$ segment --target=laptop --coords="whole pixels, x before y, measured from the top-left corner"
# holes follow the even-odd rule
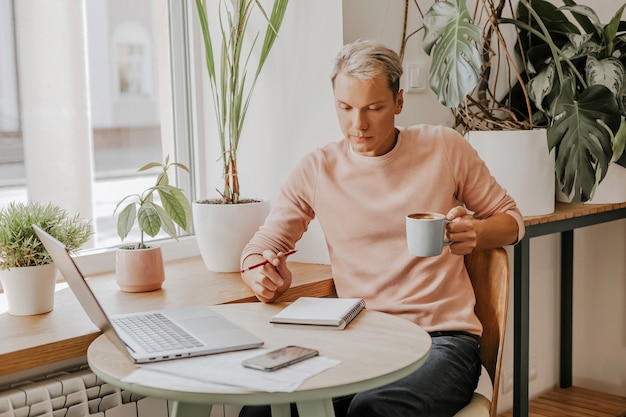
[[[207,306],[192,306],[107,316],[64,244],[34,224],[34,229],[54,262],[90,319],[107,337],[136,363],[144,363],[255,348],[263,345],[263,341],[251,333],[226,319]],[[155,333],[156,338],[152,339],[150,332]]]

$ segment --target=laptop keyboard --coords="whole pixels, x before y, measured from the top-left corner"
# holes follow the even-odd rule
[[[160,313],[149,313],[140,315],[116,317],[112,318],[113,323],[132,337],[148,352],[170,351],[203,346],[203,343],[176,325],[164,315]]]

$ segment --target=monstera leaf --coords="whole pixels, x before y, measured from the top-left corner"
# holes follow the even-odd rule
[[[431,8],[426,14],[423,21],[425,30],[423,42],[424,50],[431,56],[432,61],[429,73],[429,81],[432,91],[437,95],[439,102],[449,107],[458,107],[465,96],[471,92],[479,82],[482,59],[479,47],[481,40],[481,28],[473,23],[467,8],[465,0],[459,0],[458,5],[445,1],[435,2]]]
[[[547,131],[549,150],[556,148],[556,159],[555,164],[556,174],[565,195],[569,197],[574,204],[586,201],[592,197],[597,185],[605,176],[613,154],[612,145],[612,138],[619,128],[621,121],[621,117],[616,99],[609,89],[601,85],[594,85],[587,88],[576,98],[571,79],[566,79],[561,86],[561,93],[555,101],[555,117],[552,125]]]

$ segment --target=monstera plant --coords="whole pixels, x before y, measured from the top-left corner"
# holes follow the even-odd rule
[[[457,123],[464,131],[547,128],[548,147],[555,150],[557,178],[565,195],[573,202],[584,202],[591,198],[598,184],[605,176],[609,164],[612,160],[626,167],[626,157],[624,153],[625,129],[620,129],[626,112],[623,86],[626,45],[626,23],[620,19],[625,6],[620,6],[608,24],[603,25],[595,12],[589,7],[567,0],[559,7],[545,0],[520,0],[514,10],[510,0],[478,0],[471,14],[465,0],[435,2],[423,16],[424,32],[423,44],[432,61],[429,73],[429,84],[439,101],[453,110]]]
[[[605,177],[610,162],[616,162],[626,167],[626,156],[623,152],[626,139],[626,125],[623,120],[626,113],[626,92],[624,88],[626,56],[626,22],[621,20],[625,4],[620,7],[607,24],[602,24],[596,13],[589,7],[577,4],[571,0],[565,0],[565,6],[557,7],[545,0],[521,1],[518,6],[516,24],[520,32],[520,45],[525,57],[528,78],[527,86],[530,97],[538,110],[535,115],[537,121],[548,125],[548,147],[556,150],[556,175],[563,192],[574,203],[587,201],[591,198],[599,182]]]

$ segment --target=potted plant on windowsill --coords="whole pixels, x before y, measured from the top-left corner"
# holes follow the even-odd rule
[[[70,252],[75,251],[88,241],[91,235],[91,223],[80,219],[78,216],[71,216],[62,208],[53,204],[44,205],[36,202],[26,203],[13,202],[0,210],[0,280],[8,301],[8,313],[15,315],[32,315],[45,313],[53,310],[56,278],[57,272],[54,263],[33,229],[32,225],[37,225],[63,243]]]
[[[269,211],[269,201],[255,198],[243,198],[240,194],[237,160],[239,145],[249,104],[258,78],[277,37],[289,0],[274,0],[270,15],[257,0],[218,1],[214,5],[218,10],[209,22],[205,0],[195,0],[202,32],[206,64],[220,150],[220,157],[224,184],[218,198],[194,201],[193,206],[195,232],[200,252],[205,265],[210,270],[220,272],[234,272],[240,269],[239,260],[243,247],[263,222]],[[263,17],[264,27],[258,30],[253,17],[254,12]],[[260,30],[264,30],[263,39],[259,38]],[[210,24],[215,25],[212,33]],[[220,44],[214,43],[219,38]]]
[[[162,170],[157,177],[155,185],[145,190],[140,194],[132,194],[125,197],[117,204],[114,214],[125,204],[124,208],[119,211],[117,222],[117,231],[122,241],[127,237],[136,224],[140,234],[140,240],[137,244],[121,246],[116,251],[116,280],[120,288],[126,292],[140,292],[157,290],[161,288],[165,278],[161,247],[145,243],[145,234],[153,238],[162,230],[173,238],[178,239],[177,225],[189,234],[191,228],[192,220],[192,212],[190,204],[182,189],[170,184],[168,170],[173,167],[189,172],[188,168],[183,164],[176,162],[169,162],[169,155],[163,163],[155,162],[149,163],[138,169],[138,173],[155,168]],[[155,193],[160,197],[160,205],[155,198]]]

